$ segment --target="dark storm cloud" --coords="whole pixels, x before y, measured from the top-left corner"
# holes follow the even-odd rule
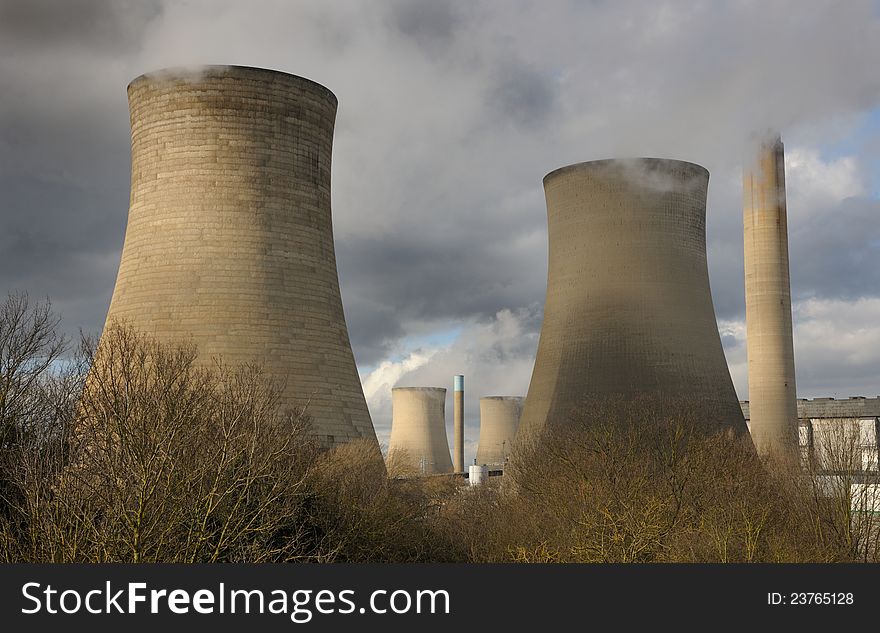
[[[861,297],[880,297],[880,200],[856,197],[844,200],[825,212],[799,221],[790,230],[792,292],[795,299],[811,298],[852,300]]]
[[[356,362],[361,366],[372,366],[385,358],[395,342],[406,334],[398,311],[396,307],[372,299],[364,293],[353,292],[343,283],[341,288],[350,340],[356,353]]]
[[[18,47],[53,47],[77,49],[89,48],[114,53],[120,53],[136,49],[140,44],[140,35],[145,25],[161,13],[161,3],[157,0],[3,0],[0,4],[0,38]]]
[[[339,265],[347,314],[357,315],[348,319],[352,340],[358,351],[358,363],[369,365],[381,359],[405,331],[401,324],[414,322],[442,324],[472,319],[486,320],[505,308],[512,309],[543,301],[545,267],[531,261],[515,248],[498,248],[489,243],[484,232],[474,232],[470,236],[460,235],[453,239],[435,241],[411,234],[389,235],[378,241],[363,239],[342,245],[339,251]],[[541,323],[529,322],[522,325],[531,330],[538,330]]]
[[[416,42],[417,46],[428,52],[441,52],[450,45],[461,22],[463,11],[468,4],[451,0],[436,0],[429,2],[421,2],[417,0],[402,0],[391,3],[390,8],[391,22],[402,34]]]
[[[490,96],[490,104],[496,111],[509,118],[519,125],[529,127],[541,127],[553,113],[558,92],[558,86],[547,76],[522,64],[511,64],[501,66],[495,76],[495,81]]]
[[[121,153],[118,162],[103,162],[89,166],[121,184],[104,188],[62,180],[53,180],[50,173],[35,176],[20,168],[4,169],[0,177],[0,188],[4,196],[0,221],[0,287],[27,291],[49,296],[63,317],[69,333],[82,326],[93,331],[101,326],[118,262],[125,222],[127,202],[127,154]]]
[[[0,108],[0,280],[2,291],[22,290],[51,299],[70,335],[81,327],[94,332],[103,323],[123,238],[128,200],[128,127],[125,86],[130,77],[120,58],[139,50],[146,27],[162,13],[159,2],[120,2],[113,0],[88,0],[81,2],[29,0],[0,2],[0,69],[3,79]]]

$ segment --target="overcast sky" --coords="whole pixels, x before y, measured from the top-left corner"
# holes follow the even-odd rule
[[[546,281],[546,213],[540,179],[549,171],[569,163],[617,156],[656,156],[690,160],[711,172],[708,219],[709,261],[714,303],[731,371],[740,397],[747,398],[742,261],[741,170],[744,143],[753,129],[777,128],[785,140],[798,390],[801,397],[880,395],[880,4],[875,1],[746,0],[731,2],[460,0],[383,1],[287,0],[0,0],[0,288],[50,297],[69,331],[100,331],[109,304],[125,230],[129,181],[129,133],[125,85],[143,72],[174,65],[235,64],[267,67],[309,77],[329,87],[340,98],[333,159],[333,209],[339,271],[349,330],[380,442],[388,442],[391,386],[444,386],[451,390],[453,373],[467,374],[470,456],[477,436],[477,398],[482,395],[526,395],[539,332]]]

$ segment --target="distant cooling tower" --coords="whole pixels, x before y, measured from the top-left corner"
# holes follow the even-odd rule
[[[445,409],[446,389],[425,387],[400,387],[392,389],[392,426],[388,452],[389,461],[398,459],[403,461],[408,470],[421,474],[452,473],[453,469],[446,432]]]
[[[479,465],[501,466],[505,465],[512,448],[519,425],[523,407],[524,398],[509,396],[489,396],[480,398],[480,434],[476,460]]]
[[[213,66],[193,71],[161,71],[136,78],[128,87],[132,134],[132,166],[130,211],[119,271],[107,319],[122,321],[164,340],[195,341],[204,362],[216,355],[231,363],[257,361],[285,385],[283,405],[307,405],[315,434],[328,445],[375,436],[349,342],[337,276],[330,206],[331,153],[337,100],[328,89],[307,79],[275,71],[241,67]]]
[[[798,450],[798,423],[793,343],[783,144],[777,134],[760,140],[751,163],[746,166],[743,173],[744,225],[744,259],[750,415],[750,430],[759,453],[765,454],[773,450],[791,455]]]
[[[528,436],[549,426],[568,424],[573,414],[588,414],[591,404],[630,400],[635,397],[674,399],[696,409],[708,427],[730,427],[745,434],[746,428],[725,360],[710,295],[705,244],[705,213],[709,173],[699,165],[673,160],[643,158],[626,160],[606,160],[577,164],[553,171],[544,178],[549,234],[548,288],[539,346],[519,433]]]

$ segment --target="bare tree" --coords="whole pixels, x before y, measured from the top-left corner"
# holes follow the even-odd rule
[[[880,506],[877,493],[880,483],[876,463],[876,429],[873,420],[868,422],[869,430],[862,421],[847,419],[824,419],[812,421],[812,450],[800,478],[801,486],[800,495],[805,506],[810,512],[818,540],[834,554],[835,558],[845,560],[853,559],[868,562],[878,560],[880,553],[878,534],[880,530]]]
[[[46,372],[63,354],[65,347],[64,338],[57,333],[58,317],[53,314],[48,301],[31,304],[28,295],[23,293],[15,293],[9,295],[0,308],[0,448],[8,447],[16,442],[16,436],[41,412],[40,383]]]
[[[309,559],[313,555],[303,531],[301,499],[305,496],[305,479],[317,450],[302,413],[279,411],[277,386],[264,377],[258,366],[230,368],[218,363],[210,370],[198,365],[193,347],[160,343],[120,326],[112,326],[105,334],[95,355],[68,439],[68,458],[53,474],[40,466],[44,456],[37,450],[24,455],[18,472],[26,495],[18,510],[28,528],[11,557],[26,560],[71,561],[248,561]]]
[[[30,527],[17,510],[24,501],[24,486],[39,479],[63,457],[64,425],[57,423],[63,418],[69,419],[81,383],[78,379],[76,362],[62,362],[62,356],[65,350],[65,341],[56,331],[58,321],[48,301],[32,304],[26,293],[12,293],[0,306],[0,520],[9,527],[8,531],[23,532]],[[39,456],[40,472],[23,468],[22,456],[31,454]]]

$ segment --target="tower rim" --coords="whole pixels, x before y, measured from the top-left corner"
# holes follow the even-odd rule
[[[393,387],[392,391],[426,392],[447,392],[446,388],[442,387]]]
[[[585,171],[607,167],[634,165],[641,167],[658,167],[663,166],[670,167],[674,165],[681,166],[692,172],[709,177],[709,171],[703,166],[693,162],[678,159],[655,157],[637,157],[626,157],[610,158],[579,162],[563,166],[553,170],[546,174],[542,181],[545,185],[556,177],[574,172]]]
[[[317,89],[331,99],[333,103],[338,105],[338,99],[331,89],[318,82],[303,76],[275,69],[247,65],[225,64],[204,64],[200,65],[182,65],[165,67],[143,73],[131,80],[127,86],[127,92],[138,84],[148,81],[168,80],[191,81],[195,78],[215,74],[219,75],[231,71],[242,71],[246,73],[264,74],[304,83]]]

